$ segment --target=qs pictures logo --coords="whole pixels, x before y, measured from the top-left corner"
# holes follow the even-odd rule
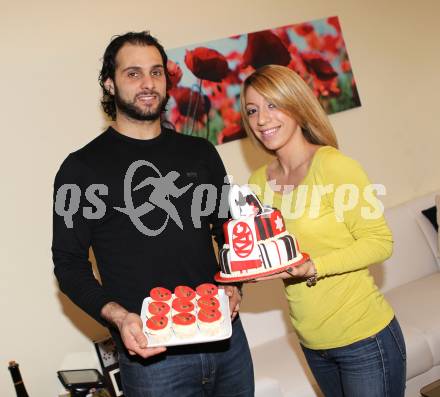
[[[126,172],[124,179],[124,207],[112,207],[117,211],[127,215],[135,227],[143,234],[149,236],[157,236],[165,229],[170,219],[183,231],[184,227],[177,210],[171,199],[176,199],[185,194],[195,183],[190,183],[180,188],[175,185],[180,175],[177,171],[170,171],[164,176],[155,165],[145,160],[137,160],[130,165]],[[56,214],[63,217],[66,228],[73,228],[74,222],[74,216],[80,210],[81,190],[77,184],[64,184],[57,191],[55,201],[55,210]],[[216,186],[209,184],[200,184],[194,188],[191,206],[191,216],[194,227],[201,228],[201,217],[210,215],[215,210],[218,197]],[[100,196],[108,196],[109,188],[103,184],[92,184],[85,190],[85,199],[93,206],[82,206],[82,216],[87,219],[101,219],[105,214],[107,209],[105,203]],[[154,229],[149,227],[145,224],[148,219],[148,214],[156,208],[161,209],[166,215],[162,224]],[[136,173],[141,167],[147,167],[151,170],[153,175],[146,178],[134,187],[133,180]],[[144,203],[136,206],[133,199],[133,192],[137,192],[149,186],[150,193]],[[227,200],[222,200],[226,205],[220,205],[220,218],[227,218]],[[222,190],[221,197],[227,196],[229,185],[225,184]]]

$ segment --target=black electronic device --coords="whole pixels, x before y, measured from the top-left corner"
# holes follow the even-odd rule
[[[91,388],[97,389],[104,387],[104,379],[102,375],[95,369],[79,369],[77,370],[65,370],[57,371],[58,377],[63,385],[67,390],[71,391],[73,396],[86,395]]]

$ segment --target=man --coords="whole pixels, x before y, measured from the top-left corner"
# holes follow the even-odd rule
[[[221,245],[223,219],[219,216],[220,200],[208,212],[209,200],[201,197],[203,186],[214,186],[219,199],[226,173],[218,153],[208,141],[179,134],[161,125],[161,118],[168,99],[169,77],[167,67],[167,57],[162,46],[147,32],[127,34],[114,38],[105,51],[99,82],[103,90],[102,108],[114,121],[113,125],[83,148],[69,155],[62,165],[55,179],[54,229],[52,250],[56,276],[62,291],[92,317],[109,327],[118,347],[123,388],[126,396],[175,396],[216,395],[253,396],[253,371],[249,349],[239,317],[234,319],[232,337],[226,341],[169,348],[148,348],[139,315],[143,299],[153,287],[162,286],[172,290],[178,285],[196,286],[205,282],[212,282],[217,265],[212,245],[211,233]],[[241,298],[237,287],[226,287],[231,310],[235,318]],[[88,258],[88,248],[92,246],[98,264],[102,285],[94,278]]]

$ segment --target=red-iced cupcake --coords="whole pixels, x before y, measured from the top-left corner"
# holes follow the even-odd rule
[[[158,315],[160,315],[168,317],[171,315],[171,310],[169,304],[165,302],[155,301],[153,301],[149,303],[147,310],[147,316],[150,317]]]
[[[156,315],[149,318],[146,322],[147,333],[152,337],[153,337],[155,341],[160,343],[164,343],[170,339],[171,335],[171,326],[169,321],[167,317],[165,316]]]
[[[218,288],[216,285],[209,283],[206,283],[199,285],[196,289],[197,294],[199,297],[210,296],[218,297]]]
[[[197,330],[196,317],[191,313],[178,313],[172,317],[173,327],[175,335],[180,338],[188,338],[194,336]]]
[[[198,324],[200,331],[205,335],[211,336],[217,334],[220,330],[221,323],[222,323],[224,318],[220,310],[216,309],[204,309],[199,311],[197,316]]]
[[[176,298],[182,298],[187,299],[193,302],[194,304],[196,296],[196,292],[193,289],[188,286],[184,286],[180,285],[175,288],[174,293]]]
[[[172,303],[173,313],[173,314],[180,313],[194,313],[195,311],[195,305],[190,300],[182,298],[175,298]]]
[[[172,293],[168,289],[161,287],[154,287],[150,292],[150,297],[155,301],[157,301],[170,302],[172,298]]]
[[[218,299],[216,297],[210,296],[205,296],[199,299],[198,299],[197,303],[200,310],[207,309],[217,309],[220,307],[220,303]]]

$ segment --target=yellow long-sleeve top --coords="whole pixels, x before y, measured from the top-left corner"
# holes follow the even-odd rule
[[[302,344],[310,349],[325,349],[344,346],[376,334],[390,322],[394,315],[393,310],[377,287],[368,269],[369,265],[381,262],[391,256],[393,243],[391,232],[383,217],[383,207],[375,195],[367,175],[358,163],[332,147],[324,146],[316,151],[307,174],[301,184],[289,193],[274,192],[274,187],[267,182],[267,166],[261,167],[250,176],[249,183],[263,203],[282,210],[287,230],[297,238],[301,251],[309,254],[316,266],[319,278],[315,286],[307,287],[307,283],[289,280],[285,282],[285,290],[290,309],[290,318]]]

